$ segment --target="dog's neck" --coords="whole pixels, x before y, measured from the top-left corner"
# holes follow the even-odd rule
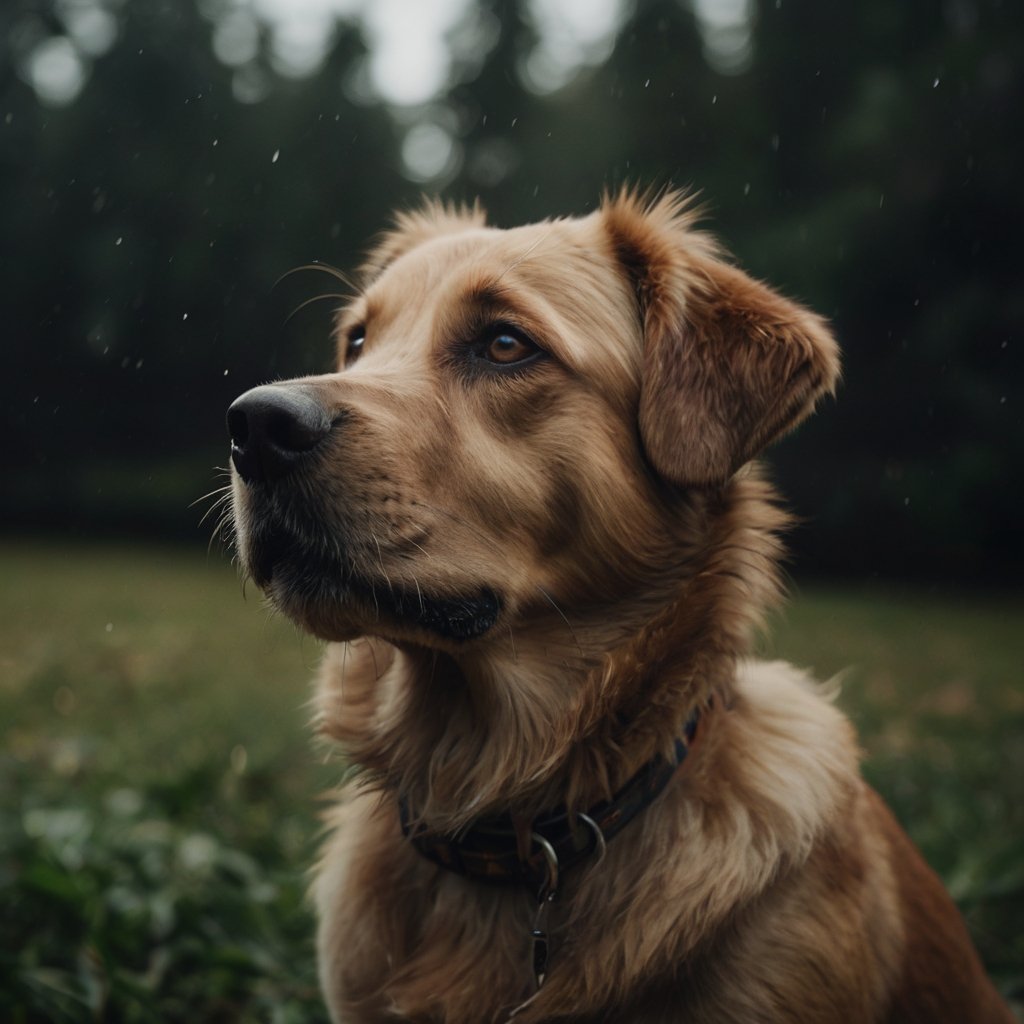
[[[577,810],[609,796],[651,758],[670,751],[692,711],[714,691],[729,697],[737,657],[744,653],[757,620],[778,595],[779,532],[787,523],[768,486],[753,472],[702,500],[707,532],[704,558],[677,578],[659,606],[616,616],[605,614],[601,620],[551,617],[547,624],[510,637],[507,643],[476,647],[460,658],[421,648],[396,649],[380,641],[368,640],[328,659],[320,705],[321,730],[339,740],[376,785],[401,794],[433,830],[454,832],[483,815],[510,811],[530,818],[560,804]]]

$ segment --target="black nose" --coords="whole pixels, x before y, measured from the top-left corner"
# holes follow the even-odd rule
[[[307,391],[298,385],[262,385],[246,392],[232,403],[227,414],[227,425],[231,440],[231,457],[237,471],[246,483],[257,481],[271,482],[290,474],[330,431],[331,421],[322,405]]]

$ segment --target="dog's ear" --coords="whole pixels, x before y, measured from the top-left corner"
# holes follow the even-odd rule
[[[644,336],[639,428],[649,461],[663,477],[680,485],[705,486],[722,483],[767,445],[809,415],[819,397],[832,391],[839,376],[839,349],[822,319],[721,260],[715,241],[692,226],[696,218],[686,197],[674,192],[651,203],[626,191],[604,203],[601,212],[617,258],[631,279],[639,299]]]
[[[379,237],[361,269],[364,282],[368,284],[378,277],[385,268],[405,253],[432,238],[469,229],[486,227],[486,215],[478,200],[470,206],[435,200],[426,200],[421,207],[408,211],[401,211],[394,216],[393,226]]]

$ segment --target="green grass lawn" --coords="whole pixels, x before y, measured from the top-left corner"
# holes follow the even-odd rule
[[[264,610],[257,592],[246,595],[224,556],[161,549],[7,544],[0,553],[0,1020],[322,1022],[313,961],[311,916],[304,900],[306,872],[316,848],[318,797],[343,770],[310,743],[306,705],[319,646]],[[940,598],[876,588],[809,589],[796,595],[761,650],[842,680],[839,703],[856,720],[866,753],[866,770],[959,900],[989,967],[1005,991],[1024,995],[1024,695],[1019,665],[1024,648],[1024,601],[993,597]]]

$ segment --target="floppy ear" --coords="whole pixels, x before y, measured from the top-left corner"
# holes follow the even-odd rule
[[[705,486],[723,483],[740,467],[809,414],[820,396],[833,390],[839,374],[838,346],[821,318],[721,260],[717,246],[710,237],[692,228],[696,218],[683,195],[673,192],[650,204],[626,192],[607,202],[601,210],[618,258],[633,282],[640,300],[644,339],[639,428],[649,461],[664,478],[681,485]]]
[[[393,218],[393,227],[382,234],[369,254],[361,269],[364,280],[367,285],[381,274],[386,267],[402,255],[431,238],[475,227],[481,228],[486,226],[486,214],[477,200],[470,207],[428,198],[419,209],[398,212]]]

